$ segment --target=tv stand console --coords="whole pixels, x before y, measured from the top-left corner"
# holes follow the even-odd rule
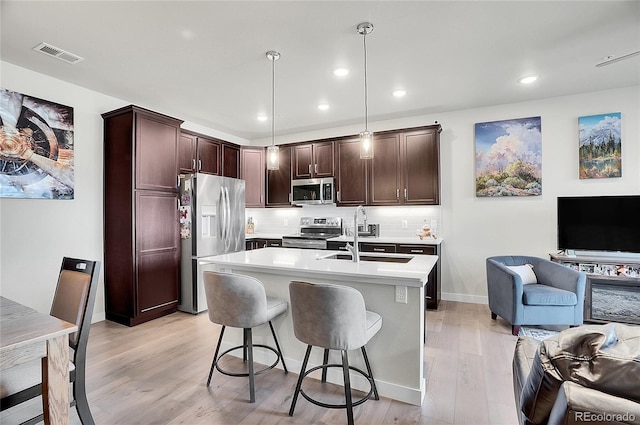
[[[584,321],[597,323],[616,322],[640,324],[640,258],[630,257],[618,257],[607,255],[587,254],[589,255],[568,255],[562,254],[550,254],[551,260],[585,273],[587,277],[585,296]]]

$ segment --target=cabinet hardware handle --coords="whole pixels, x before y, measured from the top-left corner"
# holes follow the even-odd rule
[[[318,172],[318,164],[315,164],[314,166],[314,170],[317,175]]]
[[[374,248],[372,249],[376,252],[385,252],[385,249],[383,248]]]
[[[336,194],[337,201],[340,202],[341,200],[340,191],[337,191]]]
[[[194,159],[192,159],[192,169],[194,169],[195,171],[196,167],[196,160]]]
[[[400,194],[400,190],[401,189],[397,188],[396,193],[396,199],[399,200]]]
[[[262,203],[264,200],[264,195],[261,194],[260,197],[260,202]]]
[[[417,249],[411,249],[411,253],[423,253],[424,251],[425,250]]]
[[[311,164],[308,164],[308,173],[311,174],[312,172]]]
[[[201,162],[203,161],[199,160],[198,161],[198,170],[199,172],[202,168]]]
[[[404,196],[405,200],[408,200],[407,189],[406,187],[404,190]]]

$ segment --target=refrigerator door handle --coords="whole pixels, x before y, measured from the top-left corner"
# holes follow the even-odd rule
[[[224,187],[220,187],[220,196],[218,204],[219,215],[218,220],[219,236],[221,240],[224,240],[226,219],[225,217],[226,213],[225,202],[225,198]]]
[[[225,237],[225,249],[228,253],[231,245],[231,230],[232,225],[231,220],[231,206],[230,202],[229,189],[225,185],[226,205],[227,212],[226,217],[227,221],[226,226],[227,231]]]

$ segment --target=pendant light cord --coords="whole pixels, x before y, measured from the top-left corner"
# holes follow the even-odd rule
[[[272,60],[272,121],[271,125],[272,141],[272,146],[274,146],[275,132],[274,133],[275,109],[275,60],[276,62],[275,56]]]
[[[364,93],[365,115],[365,131],[368,131],[368,97],[367,92],[368,94],[367,79],[367,59],[366,36],[366,30],[363,35],[364,57]]]

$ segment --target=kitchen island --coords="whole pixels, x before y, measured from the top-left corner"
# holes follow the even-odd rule
[[[426,392],[423,363],[425,322],[424,317],[424,291],[431,270],[437,262],[438,256],[424,255],[379,254],[365,253],[372,260],[386,260],[353,262],[349,260],[328,258],[345,252],[318,250],[280,248],[266,248],[221,255],[201,259],[204,270],[213,270],[254,276],[262,281],[268,295],[289,300],[289,281],[296,280],[317,283],[330,283],[353,287],[362,293],[367,309],[379,313],[383,319],[383,327],[368,343],[367,350],[380,395],[416,405],[421,404]],[[273,321],[289,371],[299,372],[306,346],[295,338],[290,312]],[[228,328],[222,345],[228,348],[242,343],[242,332],[238,329]],[[274,345],[267,325],[254,330],[254,344]],[[368,391],[369,383],[357,374],[352,376],[352,386],[357,389]],[[327,380],[342,386],[342,371],[329,369]],[[271,364],[272,354],[256,349],[255,358],[257,362]],[[350,363],[357,367],[365,367],[359,350],[350,353]],[[322,362],[322,349],[315,348],[308,363],[315,366]],[[339,353],[332,351],[330,362],[339,363]],[[233,354],[242,355],[240,349]]]

